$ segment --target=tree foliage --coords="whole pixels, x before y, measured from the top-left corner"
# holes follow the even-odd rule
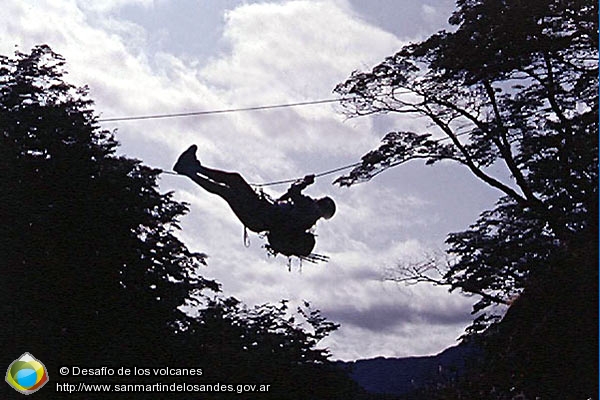
[[[495,209],[484,213],[468,231],[449,235],[450,251],[461,258],[446,277],[458,286],[463,282],[494,291],[505,288],[504,299],[509,300],[514,288],[520,288],[534,263],[546,258],[551,249],[569,243],[573,237],[590,226],[597,208],[597,28],[597,5],[581,1],[539,1],[523,3],[518,1],[458,1],[459,8],[450,20],[459,27],[453,32],[440,32],[423,42],[407,46],[368,72],[354,72],[348,80],[336,87],[350,116],[392,112],[423,115],[433,123],[434,131],[421,133],[399,131],[388,133],[379,148],[365,155],[360,166],[338,180],[341,185],[350,185],[366,180],[387,169],[415,159],[425,159],[428,164],[449,160],[462,164],[485,183],[499,190],[503,196]],[[511,174],[512,182],[505,183],[486,168],[493,164],[503,164]],[[481,268],[486,269],[487,282],[480,282]],[[504,254],[497,250],[496,243],[505,243]],[[501,283],[507,277],[511,280],[506,286]]]
[[[187,207],[172,199],[172,193],[160,193],[156,182],[160,171],[143,165],[140,161],[117,155],[114,134],[100,127],[85,87],[79,88],[66,82],[65,60],[44,44],[27,53],[17,52],[14,57],[0,56],[0,241],[2,365],[7,365],[26,351],[42,360],[55,380],[59,382],[58,366],[153,368],[203,368],[205,375],[197,384],[271,384],[272,390],[260,398],[331,398],[330,394],[338,392],[351,399],[356,390],[355,384],[328,363],[329,352],[316,345],[338,326],[325,320],[318,311],[305,307],[294,314],[285,304],[250,307],[220,293],[219,283],[201,277],[206,255],[189,250],[174,234]],[[128,383],[157,383],[157,377],[130,377]],[[122,376],[97,379],[93,383],[123,382]],[[198,398],[201,393],[177,393],[177,398]],[[165,393],[145,393],[145,398],[165,398]],[[218,393],[209,398],[230,398],[232,393]],[[203,305],[192,315],[189,308]]]
[[[448,235],[447,241],[452,262],[432,268],[428,261],[414,269],[412,276],[401,276],[401,280],[432,282],[480,296],[473,312],[481,312],[470,329],[471,333],[491,332],[490,324],[499,319],[491,306],[512,303],[516,296],[538,291],[547,294],[536,298],[538,302],[551,301],[552,278],[570,279],[584,287],[586,278],[597,283],[597,260],[593,252],[580,250],[587,241],[597,242],[598,178],[598,11],[596,3],[577,0],[558,1],[550,0],[521,1],[459,0],[450,21],[455,27],[452,31],[442,31],[419,43],[408,45],[369,71],[356,71],[334,90],[342,96],[346,114],[353,117],[381,113],[396,113],[426,117],[432,123],[429,132],[393,131],[384,136],[381,146],[362,157],[362,164],[336,182],[347,186],[366,181],[385,170],[421,158],[427,164],[448,161],[462,164],[484,183],[499,190],[501,197],[494,209],[483,212],[468,230]],[[581,307],[573,304],[573,309],[584,310],[582,317],[590,327],[597,324],[597,306]],[[569,271],[568,255],[579,252],[587,256],[580,266]],[[491,166],[503,166],[510,176],[510,182],[492,174]],[[521,353],[526,364],[534,359]],[[590,363],[586,366],[597,372],[597,367]],[[539,318],[557,319],[543,314]]]
[[[99,129],[84,88],[75,88],[64,81],[64,60],[45,46],[39,46],[29,54],[17,53],[15,58],[2,57],[0,125],[2,129],[0,176],[2,191],[2,268],[7,277],[3,294],[16,296],[23,300],[2,302],[12,308],[11,324],[17,332],[30,332],[26,335],[15,335],[17,348],[26,347],[34,335],[39,335],[39,344],[51,337],[56,357],[67,361],[73,354],[71,347],[89,347],[89,351],[101,351],[109,360],[117,351],[105,338],[107,328],[123,333],[122,340],[135,347],[135,336],[149,332],[134,332],[131,328],[142,309],[153,322],[146,329],[167,331],[169,327],[163,315],[172,315],[183,302],[190,288],[196,286],[217,288],[217,284],[195,276],[193,271],[203,263],[204,255],[191,253],[172,233],[178,218],[186,207],[173,201],[170,194],[158,194],[156,180],[159,171],[143,166],[139,161],[115,156],[116,142],[110,132]],[[117,309],[128,317],[115,318]]]

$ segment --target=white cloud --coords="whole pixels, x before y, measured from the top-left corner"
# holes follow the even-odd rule
[[[98,1],[80,0],[76,0],[77,6],[86,11],[90,12],[103,13],[107,13],[115,11],[125,6],[135,6],[150,7],[154,5],[157,0],[104,0]]]
[[[422,11],[425,15],[429,16],[433,16],[438,13],[437,12],[436,8],[432,6],[427,4],[423,4],[422,7]]]

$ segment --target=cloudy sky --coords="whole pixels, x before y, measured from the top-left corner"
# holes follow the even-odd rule
[[[46,43],[67,59],[70,82],[88,85],[101,118],[247,107],[333,98],[332,89],[357,69],[368,69],[409,42],[419,40],[444,27],[454,5],[451,0],[345,0],[246,1],[236,0],[97,0],[4,0],[0,12],[0,53],[8,55],[16,49],[27,51],[35,44]],[[253,305],[285,299],[295,302],[306,300],[342,327],[325,342],[337,359],[436,354],[454,343],[470,320],[470,306],[476,300],[426,285],[409,287],[383,281],[384,272],[398,263],[416,261],[432,251],[443,249],[446,233],[465,229],[483,209],[490,207],[499,195],[456,166],[442,163],[430,168],[417,161],[391,170],[366,183],[348,189],[330,185],[335,176],[321,178],[305,192],[313,196],[330,195],[339,207],[334,219],[317,224],[318,243],[315,252],[331,257],[328,263],[315,264],[293,262],[290,272],[285,257],[267,258],[261,237],[250,235],[250,248],[243,247],[243,227],[222,199],[208,194],[183,177],[164,175],[160,182],[162,191],[175,191],[177,199],[190,203],[191,211],[183,220],[180,235],[191,249],[209,254],[208,266],[202,273],[223,283],[223,291]],[[376,146],[383,135],[393,129],[426,130],[427,121],[406,116],[379,116],[347,119],[336,104],[323,104],[303,107],[162,120],[103,123],[104,128],[116,129],[121,153],[169,171],[179,153],[195,142],[199,147],[199,157],[206,166],[239,171],[251,182],[269,182],[322,172],[358,161],[360,156]],[[275,196],[287,190],[285,186],[268,187],[267,192]]]

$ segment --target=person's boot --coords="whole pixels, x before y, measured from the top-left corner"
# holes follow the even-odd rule
[[[192,145],[185,151],[181,154],[176,163],[173,167],[173,170],[178,173],[184,175],[189,175],[197,173],[198,169],[201,165],[195,154],[197,150],[197,145]]]

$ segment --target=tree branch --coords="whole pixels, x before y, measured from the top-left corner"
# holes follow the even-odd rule
[[[479,296],[494,303],[508,305],[508,301],[498,296],[487,293],[482,290],[464,283],[450,282],[443,278],[444,274],[439,266],[439,261],[434,258],[430,258],[429,260],[413,265],[400,266],[395,270],[396,276],[385,276],[384,280],[392,282],[403,283],[410,285],[415,285],[419,283],[428,283],[437,286],[449,286],[453,290],[457,288],[461,289],[463,292]],[[432,277],[432,273],[441,277],[439,278]]]
[[[528,200],[519,194],[513,189],[487,174],[482,171],[473,161],[471,155],[458,139],[457,135],[452,130],[449,126],[431,111],[426,111],[427,116],[449,137],[457,148],[465,158],[465,164],[472,172],[475,176],[491,186],[497,188],[512,198],[520,204],[524,205],[528,205]]]
[[[507,129],[502,120],[501,114],[493,88],[490,82],[484,79],[483,84],[491,103],[495,118],[496,124],[498,128],[499,136],[491,135],[492,140],[496,145],[500,152],[504,161],[527,199],[534,203],[539,203],[540,201],[534,194],[525,178],[515,162],[507,136]]]

